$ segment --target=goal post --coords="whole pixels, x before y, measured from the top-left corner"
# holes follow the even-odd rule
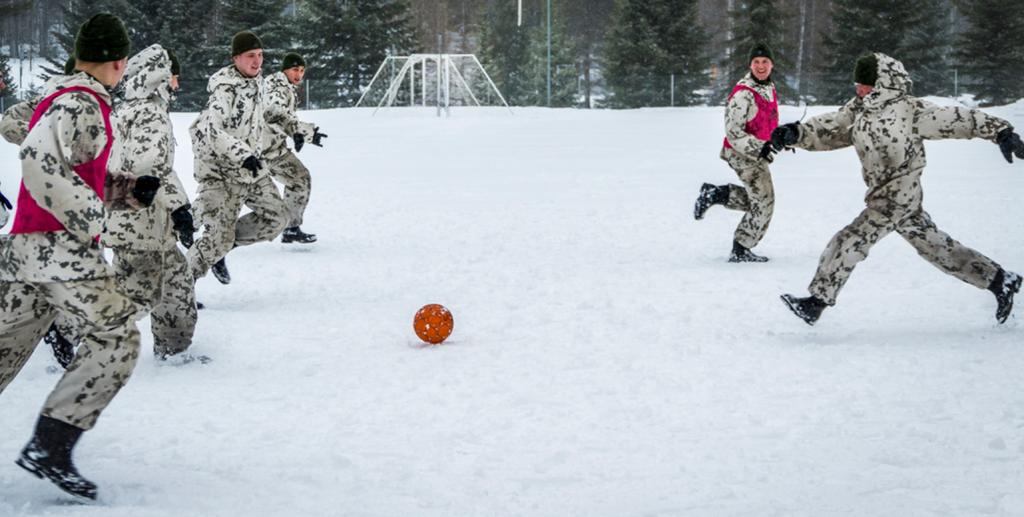
[[[434,102],[440,116],[442,109],[448,114],[453,102],[453,96],[464,105],[482,107],[486,96],[494,96],[500,103],[495,106],[503,106],[512,114],[511,108],[477,57],[472,54],[414,54],[407,56],[389,56],[383,61],[358,101],[356,107],[372,104],[376,100],[374,115],[381,108],[400,106],[428,106],[428,82],[433,84]],[[398,71],[385,77],[385,71],[397,67]],[[406,98],[399,99],[404,93]]]

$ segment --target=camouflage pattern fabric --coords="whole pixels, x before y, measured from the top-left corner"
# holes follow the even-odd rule
[[[308,205],[311,194],[311,177],[309,171],[291,151],[286,150],[284,155],[269,162],[273,178],[284,186],[283,202],[286,208],[287,219],[286,227],[297,227],[303,223],[304,211]]]
[[[749,249],[754,248],[763,238],[769,227],[774,211],[774,190],[770,171],[767,162],[758,158],[765,142],[746,132],[745,125],[756,117],[758,110],[752,91],[740,90],[734,95],[727,105],[725,116],[726,137],[733,149],[723,148],[720,155],[736,173],[743,185],[728,184],[729,198],[724,206],[730,209],[745,212],[734,234],[734,240]],[[769,101],[773,99],[773,84],[759,85],[749,73],[737,84],[747,86]]]
[[[288,151],[288,144],[296,133],[302,134],[308,142],[312,140],[315,132],[315,125],[298,120],[296,113],[296,107],[297,103],[295,86],[290,83],[284,72],[277,72],[267,77],[264,82],[264,88],[266,93],[264,117],[268,127],[265,133],[266,143],[264,156],[270,161],[284,156]]]
[[[101,412],[128,380],[137,361],[140,337],[133,319],[139,308],[125,297],[117,293],[112,277],[94,280],[44,283],[0,282],[0,393],[4,390],[22,368],[59,311],[87,332],[72,362],[44,404],[42,414],[86,430],[92,428]]]
[[[264,145],[264,103],[263,82],[259,77],[249,78],[242,75],[232,64],[215,73],[209,80],[207,89],[210,94],[207,104],[190,128],[195,159],[207,165],[200,170],[195,170],[196,178],[200,182],[209,177],[241,183],[254,183],[267,174],[266,166],[256,174],[241,166],[250,155],[261,159]]]
[[[982,138],[994,141],[996,134],[1010,125],[1006,121],[973,109],[958,107],[940,107],[910,95],[912,83],[902,63],[888,56],[878,53],[878,78],[874,91],[863,98],[854,98],[836,112],[815,117],[800,125],[800,138],[795,147],[819,151],[854,146],[862,165],[862,174],[868,189],[865,198],[867,207],[853,222],[834,236],[821,256],[817,273],[810,285],[810,293],[832,305],[857,263],[866,258],[871,247],[886,234],[896,231],[913,246],[921,256],[941,270],[979,288],[987,288],[1001,267],[989,258],[961,244],[937,228],[922,207],[923,195],[920,178],[926,164],[924,140],[959,138]]]
[[[269,176],[262,176],[256,183],[244,184],[229,180],[221,180],[212,175],[207,175],[200,183],[194,210],[203,227],[203,233],[188,252],[189,266],[195,279],[202,278],[216,262],[226,255],[232,248],[272,240],[283,231],[287,222],[287,210],[274,183]],[[253,211],[238,219],[243,203]],[[205,164],[197,160],[196,165],[197,170],[204,168]]]
[[[73,92],[58,97],[23,142],[21,149],[23,179],[25,186],[42,208],[52,213],[67,230],[60,232],[39,232],[0,236],[0,281],[39,282],[56,282],[105,278],[114,274],[93,238],[102,232],[105,211],[135,209],[139,205],[130,197],[135,177],[111,170],[107,176],[103,201],[80,178],[72,167],[94,160],[102,151],[107,141],[101,109],[92,96],[82,92]],[[44,92],[44,97],[61,88],[84,86],[98,93],[109,102],[109,95],[103,85],[83,72],[62,78],[52,85],[53,91]]]
[[[175,247],[166,251],[153,251],[125,249],[115,250],[114,266],[120,291],[138,303],[149,308],[151,315],[151,325],[154,338],[154,353],[159,356],[168,356],[183,352],[191,345],[198,316],[197,312],[193,278],[184,254]]]
[[[170,90],[170,60],[166,51],[159,45],[152,45],[138,53],[129,60],[124,80],[125,100],[116,107],[118,124],[117,145],[112,153],[109,169],[124,171],[138,176],[145,175],[155,176],[161,180],[160,190],[150,207],[134,211],[121,211],[108,214],[103,241],[105,245],[116,248],[125,247],[135,250],[169,250],[175,248],[177,239],[170,214],[176,209],[190,203],[184,188],[173,168],[175,143],[169,114]]]
[[[31,118],[35,110],[44,97],[34,97],[28,100],[10,106],[4,113],[0,123],[0,136],[10,143],[21,146],[28,133]],[[44,85],[42,91],[47,92],[52,92],[56,90],[54,86],[66,76],[57,75],[50,78]]]

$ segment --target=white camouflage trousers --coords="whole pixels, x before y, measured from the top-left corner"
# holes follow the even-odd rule
[[[100,279],[49,283],[0,282],[0,393],[12,381],[22,368],[59,312],[75,322],[85,333],[74,359],[44,404],[42,415],[88,430],[94,426],[100,414],[131,376],[139,354],[140,335],[135,323],[135,318],[140,308],[125,296],[117,292],[114,277]]]

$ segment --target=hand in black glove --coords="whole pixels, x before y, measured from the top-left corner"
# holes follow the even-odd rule
[[[300,133],[296,133],[293,135],[294,149],[296,152],[300,152],[303,146],[304,146],[305,140],[304,136]]]
[[[1024,142],[1022,142],[1020,136],[1014,132],[1012,128],[1006,128],[997,133],[996,141],[1004,157],[1008,163],[1012,163],[1014,154],[1018,159],[1024,160]]]
[[[262,169],[262,163],[257,157],[253,156],[249,156],[243,161],[242,167],[251,171],[254,178],[260,169]]]
[[[8,210],[14,209],[10,201],[4,196],[2,192],[0,192],[0,204]]]
[[[147,207],[151,206],[160,186],[160,180],[153,176],[141,176],[136,179],[135,184],[132,190],[132,195],[142,206]]]
[[[766,141],[763,146],[759,154],[760,159],[768,161],[770,163],[772,163],[774,159],[774,155],[777,151],[773,146],[772,142]]]
[[[196,230],[194,223],[193,217],[190,211],[191,207],[189,203],[174,210],[171,214],[174,232],[177,232],[179,240],[186,248],[190,248],[194,243],[194,234]]]
[[[770,142],[776,151],[780,151],[796,144],[800,137],[799,123],[795,122],[779,126],[772,132]]]
[[[312,140],[312,144],[322,148],[322,144],[321,140],[327,138],[327,135],[319,132],[319,127],[314,128],[314,135]]]

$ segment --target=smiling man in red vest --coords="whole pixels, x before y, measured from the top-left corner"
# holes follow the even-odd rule
[[[767,45],[759,43],[750,50],[750,72],[736,84],[729,97],[725,118],[726,135],[720,155],[738,175],[744,186],[730,184],[721,186],[704,183],[695,204],[694,217],[700,221],[710,207],[717,204],[746,213],[735,231],[733,247],[728,262],[766,262],[769,258],[755,254],[751,251],[763,238],[771,221],[774,205],[774,190],[768,165],[771,161],[773,150],[768,142],[772,132],[778,125],[778,101],[772,76],[775,55]]]
[[[45,403],[32,438],[22,451],[17,464],[40,478],[47,478],[67,493],[95,500],[97,486],[80,475],[71,460],[72,450],[85,430],[92,429],[102,411],[130,377],[138,356],[140,337],[134,319],[140,308],[116,290],[114,271],[104,258],[98,237],[103,229],[105,210],[137,209],[151,204],[161,183],[151,175],[135,178],[120,171],[106,171],[114,142],[109,89],[117,85],[123,76],[130,47],[128,35],[121,20],[110,14],[97,14],[81,25],[74,44],[78,71],[54,83],[34,111],[21,149],[22,183],[17,199],[11,234],[0,237],[0,393],[18,374],[58,312],[73,320],[86,334],[72,362]]]

